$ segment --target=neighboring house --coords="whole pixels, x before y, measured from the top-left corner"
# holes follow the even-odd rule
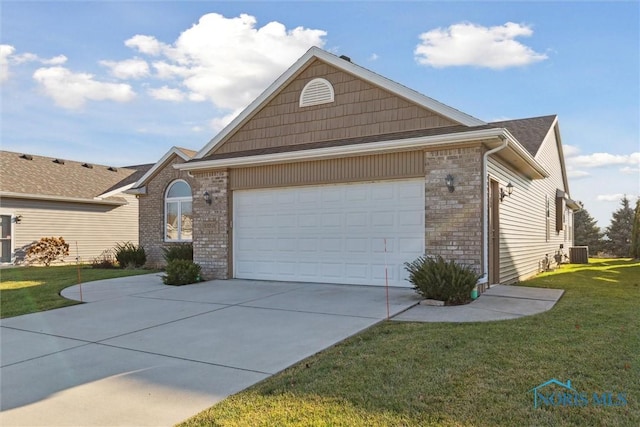
[[[43,237],[63,237],[70,246],[70,255],[64,260],[90,262],[104,251],[113,248],[117,242],[138,242],[138,202],[135,196],[123,193],[126,189],[130,188],[151,165],[144,165],[125,168],[118,168],[26,154],[0,151],[0,200],[2,263],[21,262],[24,257],[24,252],[29,245]]]
[[[408,286],[404,264],[422,254],[438,255],[469,265],[483,275],[481,283],[512,283],[537,273],[556,252],[572,246],[572,210],[578,207],[570,198],[557,117],[549,116],[488,124],[363,68],[344,58],[313,47],[196,154],[174,147],[129,190],[140,196],[140,243],[149,251],[151,263],[162,263],[161,248],[175,243],[194,242],[194,260],[200,264],[205,278],[238,278],[373,285]]]

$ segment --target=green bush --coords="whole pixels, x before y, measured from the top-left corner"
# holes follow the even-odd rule
[[[410,263],[406,262],[405,267],[409,274],[409,279],[417,293],[427,299],[434,299],[444,301],[447,305],[463,304],[471,301],[471,292],[480,277],[471,267],[455,263],[454,261],[447,262],[440,256],[434,257],[422,256]]]
[[[144,248],[141,246],[137,246],[131,242],[117,243],[114,250],[116,260],[121,268],[139,268],[145,265],[146,261],[146,254]]]
[[[163,256],[166,262],[168,263],[174,260],[184,260],[193,261],[193,247],[191,243],[174,245],[167,248],[165,247],[162,248],[163,252]]]
[[[189,260],[176,259],[169,262],[167,265],[165,273],[166,273],[163,277],[163,282],[168,285],[174,285],[179,286],[199,282],[201,279],[200,274],[201,270],[201,266]]]

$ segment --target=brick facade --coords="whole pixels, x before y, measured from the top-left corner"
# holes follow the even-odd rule
[[[165,242],[164,235],[165,231],[164,216],[164,195],[169,185],[177,179],[182,179],[189,183],[193,191],[196,186],[195,180],[188,175],[187,172],[177,170],[173,168],[173,164],[183,163],[183,160],[177,156],[165,165],[147,184],[147,195],[141,195],[139,199],[139,244],[144,247],[147,255],[147,266],[155,268],[165,265],[162,248],[177,244],[175,243]],[[194,201],[193,206],[194,212],[201,207],[197,206],[198,198],[194,192]]]
[[[482,163],[483,148],[479,145],[467,148],[445,149],[425,152],[425,168],[426,172],[425,191],[425,243],[426,253],[430,255],[440,255],[447,259],[474,267],[479,274],[482,269],[482,220],[483,214]],[[445,177],[449,174],[453,175],[455,191],[450,192],[445,184]]]
[[[226,279],[231,278],[229,263],[230,238],[229,177],[228,170],[217,171],[194,172],[196,184],[193,188],[194,192],[194,261],[201,266],[203,279]],[[211,205],[205,203],[202,196],[206,190],[211,196]]]

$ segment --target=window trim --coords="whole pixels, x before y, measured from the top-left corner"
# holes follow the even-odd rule
[[[163,228],[163,232],[164,242],[193,242],[193,237],[186,239],[182,239],[182,202],[189,202],[192,204],[191,215],[193,221],[193,191],[191,186],[185,179],[177,179],[172,181],[171,181],[165,190],[163,200],[164,215]],[[168,237],[167,230],[168,203],[177,203],[178,209],[177,215],[178,223],[178,239],[172,239]],[[180,182],[184,182],[189,188],[192,195],[188,197],[173,197],[169,198],[168,194],[172,187]]]

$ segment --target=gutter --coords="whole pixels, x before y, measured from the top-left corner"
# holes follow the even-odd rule
[[[51,201],[75,203],[94,204],[101,205],[120,206],[129,204],[125,201],[120,201],[96,199],[90,199],[50,195],[28,194],[22,193],[4,192],[0,192],[0,198],[30,199],[33,200]]]
[[[489,241],[488,230],[489,226],[488,205],[489,204],[488,179],[487,165],[489,156],[507,147],[509,143],[507,138],[502,137],[504,142],[499,146],[492,149],[484,153],[482,165],[482,174],[483,202],[483,214],[484,218],[483,223],[483,248],[484,252],[483,257],[483,275],[478,282],[480,284],[484,284],[488,283],[489,253]]]
[[[270,164],[295,161],[318,160],[353,155],[374,154],[402,150],[406,151],[441,145],[470,142],[499,137],[504,138],[505,129],[493,128],[466,132],[433,136],[373,142],[364,144],[353,144],[342,146],[304,150],[230,158],[226,159],[193,161],[174,165],[175,170],[197,170],[219,168],[238,167]]]

